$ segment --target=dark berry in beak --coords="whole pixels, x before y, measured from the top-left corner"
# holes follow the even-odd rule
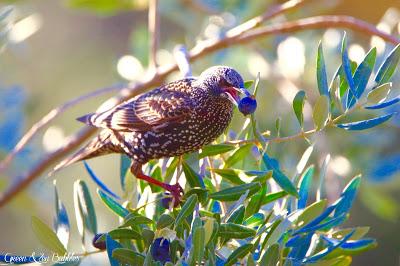
[[[254,113],[257,107],[257,103],[254,97],[252,96],[248,97],[245,97],[240,100],[238,107],[240,112],[244,115],[248,115]]]
[[[106,250],[106,245],[105,241],[97,241],[99,238],[103,236],[104,235],[100,233],[95,235],[92,241],[92,245],[96,248],[102,250]]]

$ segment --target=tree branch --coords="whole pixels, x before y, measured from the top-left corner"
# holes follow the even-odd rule
[[[0,163],[0,172],[4,171],[17,154],[25,147],[28,143],[39,131],[41,129],[46,126],[57,117],[68,109],[83,101],[103,94],[122,89],[122,88],[126,87],[126,83],[125,85],[116,85],[111,87],[103,88],[99,90],[94,91],[71,100],[65,103],[64,104],[53,109],[48,113],[41,119],[31,127],[28,131],[20,140],[14,148]]]
[[[214,41],[204,41],[195,46],[190,52],[188,56],[189,61],[194,61],[213,52],[223,49],[230,46],[246,43],[262,37],[266,37],[275,34],[291,33],[308,29],[335,28],[334,27],[351,29],[365,34],[378,36],[385,40],[394,44],[400,43],[399,39],[379,30],[373,25],[361,20],[347,16],[318,16],[289,22],[279,23],[248,31],[238,31],[240,34]],[[8,202],[53,164],[81,144],[96,131],[92,129],[85,128],[80,131],[68,142],[61,148],[54,152],[49,154],[32,169],[22,177],[22,181],[17,185],[10,188],[4,193],[0,199],[0,208]],[[140,83],[134,84],[128,89],[122,91],[117,97],[117,103],[130,98],[145,91],[149,88],[159,85],[172,72],[178,70],[177,63],[159,67],[155,75]]]

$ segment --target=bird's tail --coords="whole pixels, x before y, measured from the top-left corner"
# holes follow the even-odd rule
[[[49,174],[49,176],[53,175],[53,174],[61,169],[79,161],[85,160],[102,155],[108,154],[114,152],[118,152],[110,139],[112,138],[111,131],[102,130],[100,134],[85,146],[78,151],[74,154],[72,156],[68,157],[57,165],[54,168]]]

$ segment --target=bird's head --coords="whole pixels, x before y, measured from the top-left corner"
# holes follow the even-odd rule
[[[223,66],[215,66],[209,68],[202,72],[198,80],[198,81],[202,88],[207,90],[207,91],[214,96],[226,98],[230,100],[233,104],[238,105],[240,101],[240,94],[250,96],[250,93],[244,88],[244,84],[243,79],[239,73],[231,67]]]

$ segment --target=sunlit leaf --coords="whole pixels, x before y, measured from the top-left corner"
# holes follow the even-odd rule
[[[153,220],[146,217],[137,213],[130,213],[124,218],[125,222],[121,225],[121,227],[134,226],[145,224],[151,224],[155,222]]]
[[[200,227],[195,228],[193,234],[192,242],[191,259],[191,265],[200,265],[203,259],[205,244],[205,228],[202,226],[198,226]]]
[[[342,46],[341,50],[342,56],[342,65],[346,80],[352,94],[355,95],[356,95],[356,93],[355,82],[354,82],[352,73],[351,64],[348,56],[347,45],[346,33],[344,33],[342,41]]]
[[[86,229],[93,234],[97,234],[97,222],[95,210],[89,190],[85,182],[81,180],[77,180],[74,184],[74,204],[76,217],[78,228],[83,240],[84,236],[85,229]]]
[[[253,146],[253,144],[247,144],[238,148],[225,162],[224,168],[228,168],[232,166],[238,162],[244,160],[244,158],[248,157]]]
[[[253,246],[253,245],[248,243],[239,247],[233,252],[231,254],[224,265],[234,265],[238,259],[243,258],[252,250]]]
[[[303,128],[303,121],[304,123],[303,114],[303,109],[306,97],[306,96],[305,92],[301,90],[301,91],[298,92],[293,100],[293,105],[292,103],[293,109],[294,111],[301,128]]]
[[[56,234],[58,238],[65,248],[67,248],[69,240],[70,230],[69,218],[68,217],[65,206],[64,205],[59,198],[57,189],[55,184],[54,183],[55,193],[55,205],[56,209],[55,222],[55,228]]]
[[[145,256],[130,249],[126,248],[114,248],[112,252],[112,257],[117,260],[124,265],[124,264],[133,265],[143,265],[145,257]],[[116,264],[119,265],[121,264]]]
[[[365,107],[365,109],[380,109],[385,108],[389,106],[393,105],[399,102],[400,100],[400,95],[390,100],[374,105],[370,105]]]
[[[275,266],[278,264],[280,256],[279,248],[279,244],[277,242],[269,247],[263,255],[260,261],[260,266]]]
[[[291,247],[291,249],[287,257],[288,262],[289,261],[293,261],[293,263],[295,263],[303,260],[310,246],[313,234],[314,233],[311,233],[303,235],[298,235],[290,239],[286,244],[287,247]]]
[[[236,169],[228,168],[230,169],[212,169],[210,170],[217,174],[231,183],[235,185],[241,185],[246,183],[239,177],[242,172],[243,174],[243,171]]]
[[[329,114],[329,99],[324,95],[320,95],[317,100],[314,106],[313,110],[313,114],[312,114],[316,130],[320,130],[325,127],[327,120],[328,122]]]
[[[199,159],[209,156],[213,156],[225,153],[235,149],[235,146],[226,144],[217,144],[213,145],[208,145],[203,147],[201,152],[199,155]]]
[[[186,162],[182,162],[182,165],[185,176],[187,181],[192,188],[196,187],[205,188],[205,186],[202,177],[195,172]]]
[[[105,205],[111,209],[109,210],[111,210],[118,215],[123,218],[129,214],[129,211],[125,208],[123,207],[117,202],[102,191],[103,190],[98,189],[97,192]]]
[[[380,85],[368,93],[367,98],[368,103],[375,104],[377,104],[385,100],[389,93],[392,87],[392,83],[385,83]]]
[[[322,44],[320,40],[318,47],[317,60],[317,79],[318,87],[320,95],[324,95],[328,97],[329,97],[328,83],[327,80],[326,68],[324,58]]]
[[[299,196],[297,209],[302,209],[306,207],[307,200],[308,198],[308,194],[311,188],[314,171],[314,166],[310,166],[310,167],[306,169],[299,182],[300,185],[299,190]]]
[[[32,216],[32,227],[33,231],[40,242],[43,246],[59,255],[63,255],[67,252],[65,248],[58,238],[56,234],[51,230],[49,226],[48,226],[38,218],[34,216]]]
[[[118,248],[122,248],[121,244],[114,240],[107,234],[106,235],[106,245],[107,253],[109,260],[111,266],[119,266],[119,262],[111,255],[113,255],[113,251]]]
[[[380,67],[377,73],[375,78],[375,82],[379,85],[388,82],[393,74],[400,59],[400,44],[398,44],[390,53]]]
[[[89,174],[92,179],[102,190],[110,195],[116,199],[120,199],[120,197],[118,196],[107,187],[96,175],[86,162],[85,161],[83,162],[86,170]]]
[[[240,205],[233,211],[232,212],[229,217],[228,217],[226,221],[229,223],[233,223],[240,224],[243,222],[244,218],[245,211],[245,207],[242,205]]]
[[[363,130],[375,127],[389,120],[392,116],[396,114],[397,113],[391,113],[386,115],[385,115],[371,119],[354,122],[346,123],[342,124],[338,124],[335,126],[348,130]]]
[[[128,170],[131,164],[131,160],[127,155],[123,154],[121,155],[120,156],[120,169],[119,167],[120,173],[120,178],[121,186],[124,190],[125,188],[125,178]]]
[[[198,198],[196,194],[193,194],[188,198],[182,207],[175,220],[175,227],[179,226],[183,221],[185,218],[192,214],[195,207],[198,202]]]
[[[261,187],[260,183],[256,182],[254,183],[250,183],[236,186],[232,187],[213,193],[210,194],[209,197],[216,200],[225,201],[234,201],[239,199],[241,195],[245,193],[248,189],[249,191],[248,197],[256,193]]]
[[[220,226],[219,230],[218,235],[226,239],[243,239],[254,236],[256,233],[256,231],[245,226],[233,223],[222,223]]]
[[[376,56],[376,48],[372,48],[366,55],[363,60],[360,64],[355,71],[353,78],[354,80],[355,90],[355,94],[352,93],[350,90],[347,96],[346,107],[348,109],[349,109],[353,106],[362,95],[364,92],[371,74],[373,70],[375,64]]]
[[[321,215],[325,208],[327,204],[327,200],[325,199],[320,201],[312,203],[311,205],[307,206],[304,210],[292,224],[298,228],[308,224],[311,221]]]

